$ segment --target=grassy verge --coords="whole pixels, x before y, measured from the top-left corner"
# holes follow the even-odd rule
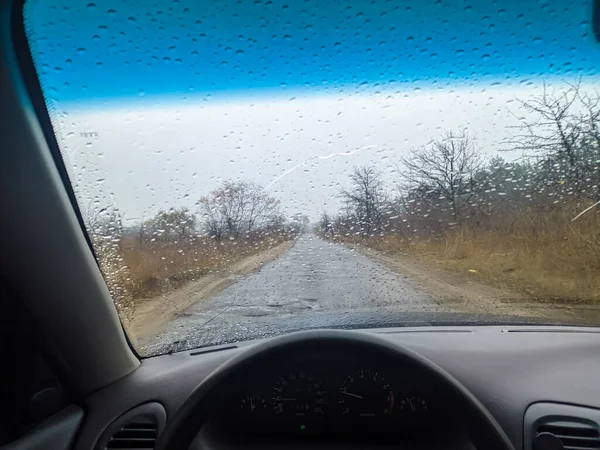
[[[146,298],[169,292],[210,273],[217,272],[247,257],[276,246],[290,238],[287,236],[275,235],[271,237],[260,239],[247,239],[229,240],[218,243],[214,239],[199,237],[182,243],[174,242],[141,242],[133,238],[123,238],[120,245],[123,261],[128,270],[127,288],[134,302],[139,302]]]
[[[577,208],[563,208],[548,212],[523,211],[508,220],[458,227],[437,235],[421,236],[417,233],[409,238],[406,234],[391,234],[364,239],[352,239],[375,249],[389,253],[407,254],[464,274],[478,280],[521,291],[540,301],[576,304],[600,304],[600,215],[595,211],[572,221],[577,213]]]
[[[142,240],[138,237],[125,236],[117,240],[108,235],[97,234],[92,236],[95,251],[102,272],[121,319],[127,327],[132,323],[137,307],[161,294],[166,294],[208,275],[222,272],[238,262],[272,248],[295,238],[296,233],[265,234],[238,239],[217,241],[207,237],[189,237],[183,240]]]

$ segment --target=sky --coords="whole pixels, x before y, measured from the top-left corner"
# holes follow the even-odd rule
[[[260,183],[279,199],[288,215],[303,211],[315,220],[323,209],[333,213],[340,205],[338,194],[354,165],[371,164],[381,171],[391,187],[398,178],[397,169],[402,155],[412,147],[425,145],[448,130],[467,131],[484,154],[518,158],[503,144],[523,115],[516,102],[540,94],[543,83],[557,91],[580,78],[585,89],[595,89],[599,80],[600,45],[595,41],[591,28],[592,0],[416,1],[359,0],[229,1],[121,1],[117,0],[48,2],[32,0],[25,7],[26,29],[61,151],[79,200],[83,206],[98,198],[101,205],[111,204],[132,223],[169,207],[189,206],[193,210],[198,199],[226,179],[250,179]]]

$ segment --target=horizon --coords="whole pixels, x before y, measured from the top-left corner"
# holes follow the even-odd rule
[[[73,130],[58,138],[72,182],[80,198],[100,198],[101,207],[111,206],[119,210],[127,222],[149,217],[161,210],[183,207],[195,212],[197,200],[226,180],[250,180],[259,183],[281,202],[287,217],[303,212],[314,222],[324,210],[333,214],[341,205],[336,195],[347,184],[349,171],[356,165],[373,165],[391,186],[398,177],[396,169],[407,149],[428,144],[446,131],[466,131],[486,157],[501,156],[509,162],[523,156],[506,145],[523,115],[517,99],[525,100],[542,92],[543,86],[496,86],[486,88],[412,93],[383,93],[371,96],[297,96],[293,99],[265,97],[260,101],[242,99],[224,101],[213,105],[197,104],[162,106],[136,110],[134,104],[123,110],[116,108],[65,117],[61,128]],[[598,84],[598,79],[582,80],[582,90],[593,91]],[[567,86],[565,80],[554,85],[546,84],[547,89],[559,91]],[[210,124],[207,128],[199,127],[200,122]],[[99,136],[88,137],[91,131]]]

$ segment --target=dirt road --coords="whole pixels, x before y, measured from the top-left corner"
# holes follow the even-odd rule
[[[141,300],[137,304],[133,315],[133,319],[129,325],[130,333],[135,340],[162,332],[165,325],[172,321],[174,317],[182,314],[186,315],[185,310],[199,301],[207,300],[243,277],[259,271],[263,265],[275,260],[294,245],[294,241],[286,241],[272,248],[268,249],[246,258],[223,269],[205,276],[167,294]]]
[[[371,326],[392,326],[412,324],[448,323],[461,318],[455,312],[478,312],[468,306],[477,303],[483,313],[495,313],[494,304],[507,299],[510,294],[476,284],[459,288],[455,286],[453,291],[468,292],[467,301],[457,301],[457,295],[440,295],[444,288],[443,280],[428,280],[414,267],[396,267],[378,259],[377,255],[366,255],[345,246],[325,241],[314,235],[301,235],[292,247],[275,260],[263,266],[259,272],[243,277],[207,300],[192,289],[187,291],[185,301],[190,306],[169,323],[161,333],[141,339],[140,344],[149,352],[165,351],[166,347],[173,350],[270,335],[278,333],[316,327]],[[524,315],[537,316],[535,312],[525,311]]]

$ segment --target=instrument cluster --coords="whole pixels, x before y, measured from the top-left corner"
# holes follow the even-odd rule
[[[334,434],[338,433],[363,434],[387,432],[393,433],[402,430],[420,430],[430,425],[435,409],[435,394],[427,382],[409,371],[391,368],[377,368],[352,365],[345,367],[328,368],[322,365],[302,364],[278,370],[272,375],[263,375],[247,385],[230,407],[229,416],[233,423],[247,431],[261,433]]]

